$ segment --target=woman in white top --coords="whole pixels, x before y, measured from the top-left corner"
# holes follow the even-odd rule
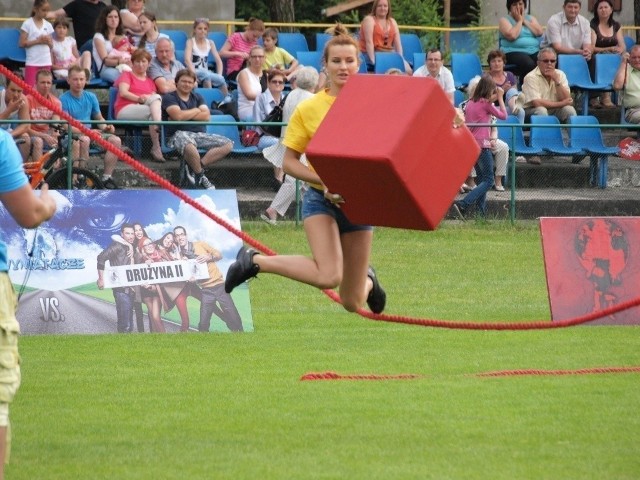
[[[262,70],[262,64],[265,56],[263,47],[259,46],[255,46],[250,49],[248,67],[244,68],[237,76],[238,90],[238,117],[240,121],[253,121],[253,107],[256,99],[266,87],[263,89],[263,82],[266,84],[264,73]]]
[[[48,0],[35,0],[33,6],[30,17],[22,23],[20,30],[19,46],[25,49],[26,55],[26,59],[24,73],[24,79],[27,84],[34,86],[36,82],[36,75],[38,70],[42,68],[51,69],[51,56],[50,49],[52,42],[53,27],[46,19],[50,9]]]
[[[113,57],[107,57],[113,48],[112,41],[116,35],[123,35],[123,30],[119,10],[115,5],[110,5],[103,9],[96,23],[96,28],[97,32],[93,38],[93,58],[96,64],[100,78],[108,82],[113,83],[119,76],[121,72],[116,67],[122,63],[127,63],[131,68],[131,61]]]

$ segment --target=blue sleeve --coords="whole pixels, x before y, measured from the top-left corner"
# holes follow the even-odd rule
[[[20,153],[11,135],[4,130],[0,130],[0,193],[15,191],[29,182],[24,172],[22,158]]]
[[[94,93],[90,92],[84,92],[88,94],[88,97],[91,104],[91,119],[95,119],[95,117],[99,115],[101,116],[101,112],[99,103],[97,97]]]

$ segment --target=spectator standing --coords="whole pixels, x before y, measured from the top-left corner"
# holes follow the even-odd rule
[[[454,95],[455,89],[453,76],[450,70],[443,65],[443,59],[441,51],[436,48],[432,48],[427,52],[424,65],[414,71],[413,76],[418,77],[430,77],[436,80],[440,85],[453,105],[454,102]]]
[[[97,97],[94,93],[85,90],[87,79],[85,70],[78,66],[72,66],[69,70],[68,82],[70,87],[60,98],[63,110],[75,119],[81,122],[95,120],[104,122],[105,120],[101,113]],[[110,151],[106,151],[104,157],[104,169],[102,181],[106,188],[113,189],[119,188],[112,177],[113,172],[119,158]],[[103,123],[97,124],[97,128],[106,140],[117,148],[121,147],[121,139],[114,134],[115,130],[113,125]],[[88,159],[89,155],[90,140],[88,136],[81,135],[79,141],[79,151],[78,156],[74,155],[78,160],[78,165],[83,166],[82,161]],[[72,127],[74,133],[81,133],[78,129]],[[87,124],[87,128],[93,128],[91,124]]]
[[[121,120],[149,120],[160,122],[162,118],[162,100],[153,81],[147,76],[147,72],[151,58],[149,52],[139,47],[132,56],[132,71],[123,73],[115,82],[114,87],[118,87],[118,92],[114,107],[116,119]],[[159,125],[149,125],[149,132],[152,143],[151,154],[153,160],[160,163],[165,163],[161,150],[159,136]]]
[[[181,62],[175,59],[175,54],[173,42],[170,39],[162,37],[156,43],[155,56],[151,61],[149,68],[148,75],[156,85],[158,93],[162,95],[176,91],[176,84],[175,80],[177,73],[186,68]]]
[[[32,158],[37,159],[41,157],[45,148],[52,148],[58,145],[58,132],[52,128],[50,123],[39,124],[33,122],[28,130],[31,137],[32,149]],[[53,82],[53,77],[51,71],[44,69],[37,72],[36,83],[36,91],[56,107],[61,110],[61,103],[59,99],[51,93]],[[32,94],[26,96],[29,107],[29,115],[32,120],[60,120],[59,115],[53,111],[47,106],[40,104],[36,98]]]
[[[73,24],[74,36],[78,45],[82,48],[94,35],[97,21],[101,13],[107,6],[102,0],[72,0],[63,7],[54,11],[49,13],[48,18],[52,19],[65,16],[71,18]]]
[[[91,52],[87,51],[80,54],[78,50],[76,40],[72,37],[68,35],[69,23],[65,17],[59,17],[53,22],[54,34],[52,41],[51,54],[52,71],[57,79],[66,79],[68,76],[68,68],[73,65],[79,65],[91,72],[92,64]]]
[[[569,117],[577,115],[566,76],[562,71],[556,68],[557,57],[554,48],[548,47],[541,50],[538,59],[538,66],[524,78],[523,91],[526,97],[525,111],[527,116],[534,115],[555,115],[561,122],[566,123]]]
[[[0,120],[29,120],[29,103],[26,97],[23,93],[22,87],[15,83],[8,77],[6,79],[6,88],[0,91]],[[0,128],[10,132],[12,138],[20,145],[18,147],[24,162],[28,160],[31,150],[31,140],[28,132],[30,127],[29,123],[21,123],[13,125],[10,123],[0,123]],[[20,73],[13,73],[20,78]]]
[[[112,5],[103,9],[96,23],[96,32],[93,38],[93,58],[96,64],[100,78],[108,82],[113,83],[119,76],[121,72],[117,67],[123,63],[131,67],[131,62],[116,56],[109,56],[109,53],[116,47],[112,44],[116,37],[123,35],[122,25],[118,8]]]
[[[591,40],[594,50],[594,54],[589,62],[589,66],[592,78],[595,79],[595,55],[600,54],[622,54],[626,49],[626,47],[620,23],[613,19],[613,5],[611,0],[596,0],[593,6],[593,17],[590,22],[591,32]],[[594,97],[590,103],[592,108],[597,108],[601,106],[609,108],[616,107],[611,100],[611,92],[602,92],[598,98]]]
[[[392,16],[390,0],[374,0],[372,4],[372,9],[370,14],[365,16],[361,23],[359,35],[359,48],[365,57],[368,72],[374,72],[375,68],[375,52],[395,52],[403,57],[403,52],[399,29],[396,21]],[[408,63],[404,61],[406,73],[411,73],[411,69]]]
[[[244,65],[246,60],[249,58],[252,47],[257,46],[258,39],[264,34],[265,29],[263,20],[251,17],[249,20],[244,32],[236,32],[228,37],[219,52],[221,57],[227,59],[226,70],[226,76],[228,80],[235,80]]]
[[[506,55],[507,63],[515,65],[514,72],[521,82],[527,74],[536,67],[537,56],[540,48],[539,40],[543,33],[543,29],[535,17],[525,13],[527,5],[527,0],[507,0],[506,6],[509,14],[499,20],[499,47]]]
[[[299,103],[313,96],[319,75],[315,68],[303,66],[296,71],[296,75],[292,80],[292,90],[287,96],[283,109],[283,122],[288,123],[295,109]],[[282,184],[270,205],[261,216],[261,219],[272,225],[276,225],[278,213],[283,218],[295,197],[296,181],[290,174],[279,180]],[[263,150],[263,155],[278,171],[282,172],[283,160],[286,148],[282,142],[286,133],[287,126],[283,125],[280,138],[277,144]],[[300,161],[306,164],[306,158],[303,153]]]
[[[622,54],[622,59],[614,80],[613,85],[614,89],[618,91],[622,91],[622,103],[625,109],[625,120],[630,123],[636,124],[640,124],[640,45],[635,44],[630,51]]]
[[[555,50],[557,54],[575,54],[582,55],[588,62],[592,57],[591,28],[589,22],[584,16],[580,15],[581,4],[581,0],[564,0],[563,11],[557,13],[551,16],[548,21],[544,39],[542,43],[542,47],[551,47]]]
[[[268,71],[274,69],[282,71],[287,79],[288,80],[292,76],[294,71],[299,67],[298,61],[286,50],[278,46],[278,30],[274,28],[268,28],[263,35],[263,42],[265,57],[262,67],[263,70]]]
[[[147,50],[153,58],[156,54],[156,47],[157,41],[161,38],[169,38],[166,34],[160,33],[157,27],[157,21],[156,17],[153,13],[146,11],[139,15],[139,21],[142,33],[138,44],[138,48],[143,48]]]
[[[167,125],[164,132],[169,138],[167,142],[170,147],[176,149],[185,161],[185,175],[196,188],[207,189],[215,188],[205,175],[204,168],[223,158],[230,153],[233,147],[233,141],[223,136],[207,133],[205,125],[190,125],[188,121],[210,121],[210,109],[201,95],[193,92],[198,80],[194,73],[187,69],[183,69],[176,74],[176,90],[162,97],[162,117],[164,121],[173,121],[184,122],[180,125]],[[208,149],[201,159],[198,149]]]
[[[36,82],[36,72],[42,68],[51,69],[52,62],[51,51],[53,30],[53,26],[46,19],[50,9],[50,5],[48,0],[35,0],[31,11],[30,18],[24,21],[20,29],[19,46],[25,48],[26,54],[24,73],[25,82],[30,86],[34,86]]]
[[[8,273],[7,247],[0,239],[0,332],[0,346],[3,352],[3,361],[0,367],[3,387],[0,391],[0,479],[4,479],[4,465],[8,461],[7,448],[9,433],[9,406],[12,402],[21,382],[20,359],[18,348],[18,341],[20,327],[15,315],[18,302],[13,285]],[[0,196],[0,201],[19,225],[24,228],[34,228],[52,217],[56,210],[56,203],[49,193],[47,183],[41,188],[39,196],[35,195],[24,172],[21,157],[11,136],[6,132],[0,129]]]

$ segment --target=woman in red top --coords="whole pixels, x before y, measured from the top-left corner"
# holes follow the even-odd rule
[[[373,72],[375,65],[375,52],[396,52],[402,56],[403,54],[402,46],[397,22],[391,16],[391,11],[390,0],[374,0],[371,13],[364,18],[361,24],[359,39],[359,49],[365,55],[365,59],[367,66],[367,71]],[[411,69],[405,60],[405,70],[410,73]]]
[[[147,70],[152,57],[145,49],[138,49],[131,55],[132,67],[132,72],[123,72],[113,85],[118,88],[118,92],[114,107],[116,120],[146,120],[161,121],[161,97],[157,92],[155,82],[147,76]],[[155,162],[165,162],[161,150],[157,125],[149,125],[149,131],[152,143],[151,156]]]

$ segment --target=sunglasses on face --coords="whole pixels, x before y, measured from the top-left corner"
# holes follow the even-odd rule
[[[556,60],[554,59],[543,59],[545,60],[540,60],[541,63],[551,64],[555,64],[556,62]]]

